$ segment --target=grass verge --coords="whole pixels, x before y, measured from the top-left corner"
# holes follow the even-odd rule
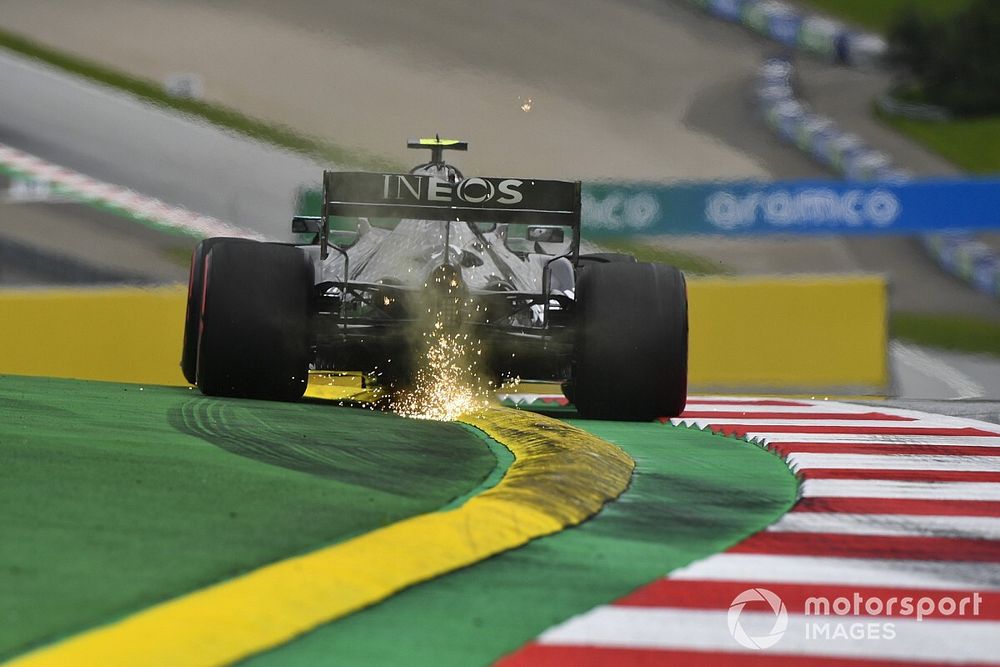
[[[1000,323],[973,317],[942,315],[933,315],[905,312],[897,312],[892,314],[890,322],[890,336],[926,346],[971,353],[986,353],[1000,357]]]
[[[230,107],[205,101],[172,97],[156,82],[128,74],[53,48],[0,28],[0,46],[102,84],[128,92],[150,103],[198,117],[210,123],[237,132],[255,140],[269,143],[325,161],[370,170],[392,170],[400,166],[390,161],[355,148],[347,148],[299,133],[285,126],[256,119]]]
[[[728,275],[733,272],[719,261],[712,260],[696,255],[652,245],[640,241],[624,240],[601,239],[598,245],[609,251],[627,253],[635,256],[639,261],[664,263],[674,266],[686,273],[697,275]]]
[[[880,32],[886,32],[894,19],[909,6],[913,6],[920,14],[931,17],[943,17],[955,13],[969,4],[970,0],[804,0],[801,4],[832,16],[837,16],[849,22]]]
[[[0,378],[0,458],[5,472],[0,490],[0,535],[0,661],[26,650],[276,560],[339,541],[410,516],[438,509],[486,480],[498,462],[479,436],[457,425],[404,419],[387,414],[325,405],[207,399],[188,389],[6,376]]]
[[[968,172],[980,174],[993,174],[1000,173],[1000,116],[966,119],[954,119],[942,122],[919,120],[889,116],[879,111],[879,117],[886,123],[897,130],[913,138]]]
[[[889,116],[876,108],[876,115],[889,126],[919,142],[966,171],[981,174],[1000,173],[1000,116],[971,119],[954,119],[946,121],[928,121]],[[804,5],[878,32],[886,33],[895,19],[908,7],[913,6],[921,15],[931,18],[943,18],[958,12],[969,4],[970,0],[807,0]]]
[[[628,491],[584,524],[541,539],[448,575],[408,589],[382,603],[322,627],[289,644],[246,661],[246,667],[301,667],[331,663],[357,665],[402,665],[442,667],[489,664],[563,620],[628,593],[674,569],[724,549],[770,523],[787,511],[796,499],[797,481],[783,461],[769,452],[739,440],[696,430],[659,424],[573,420],[569,422],[623,448],[638,464]]]

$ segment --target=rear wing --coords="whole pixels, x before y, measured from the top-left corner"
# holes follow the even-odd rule
[[[427,220],[529,224],[570,226],[578,230],[581,223],[581,182],[501,178],[470,178],[454,183],[429,175],[385,173],[324,171],[321,244],[325,258],[329,220],[330,216],[388,218],[407,218]]]
[[[470,178],[454,183],[428,175],[325,171],[324,176],[325,216],[407,218],[452,221],[567,225],[575,227],[580,226],[581,191],[579,182],[502,178]]]

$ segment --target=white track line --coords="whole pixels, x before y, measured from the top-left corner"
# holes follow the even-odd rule
[[[777,406],[737,405],[722,403],[688,405],[690,411],[736,412],[740,411],[750,413],[787,412],[791,413],[800,412],[815,415],[822,415],[826,413],[856,413],[879,412],[907,418],[926,423],[943,424],[954,426],[972,427],[1000,433],[1000,425],[964,417],[957,417],[927,413],[923,411],[877,405],[865,405],[835,401],[810,401],[803,399],[797,402],[809,404],[797,406]],[[716,397],[702,397],[703,400],[717,399],[721,401],[728,401],[733,399]],[[754,400],[745,397],[741,397],[737,400]],[[676,423],[678,419],[671,420]]]
[[[785,515],[776,523],[766,529],[771,532],[795,532],[832,533],[850,535],[865,535],[937,537],[996,540],[1000,539],[1000,517],[935,516],[915,515],[827,513],[817,512],[793,512]]]
[[[812,415],[828,413],[832,414],[841,413],[856,413],[860,414],[874,412],[883,412],[877,407],[863,405],[839,403],[823,404],[819,409],[815,406],[767,406],[745,405],[705,405],[701,404],[688,406],[687,412],[718,412],[722,413],[735,412],[745,412],[749,417],[758,413],[771,413],[778,412],[794,414],[798,413]]]
[[[812,399],[803,399],[774,396],[743,396],[699,395],[688,395],[687,404],[701,410],[703,406],[712,405],[724,406],[729,405],[747,405],[751,407],[761,407],[754,404],[765,402],[792,403],[803,405],[811,405],[817,402]],[[762,409],[775,409],[782,406],[766,406]],[[830,404],[838,404],[835,400]]]
[[[1000,622],[987,621],[896,618],[891,619],[895,636],[894,640],[810,639],[806,625],[813,622],[840,622],[848,624],[873,620],[865,616],[816,617],[790,613],[788,627],[781,641],[765,650],[768,655],[801,655],[922,661],[972,661],[991,662],[996,660],[996,638],[1000,636]],[[550,645],[583,645],[609,647],[679,650],[709,650],[739,653],[747,652],[729,634],[726,610],[675,609],[602,606],[541,634],[538,643]],[[769,628],[774,622],[774,614],[743,610],[739,622],[752,627]]]
[[[916,482],[873,480],[806,479],[801,486],[801,496],[806,497],[853,497],[897,499],[964,500],[1000,500],[1000,484],[977,482]]]
[[[857,586],[876,586],[943,590],[1000,591],[1000,563],[861,558],[824,557],[766,554],[720,553],[669,573],[668,578],[682,580],[745,581],[765,584],[776,583]]]
[[[947,447],[1000,447],[1000,428],[996,424],[885,407],[858,406],[836,402],[815,402],[808,406],[734,405],[731,398],[712,403],[697,403],[688,410],[705,416],[675,418],[672,423],[704,428],[743,425],[747,439],[769,446],[785,443],[826,443],[829,450],[839,445],[900,444],[901,455],[801,452],[788,454],[785,461],[795,470],[823,469],[849,471],[896,470],[929,472],[928,481],[809,478],[800,487],[801,497],[991,501],[1000,501],[1000,483],[935,480],[934,472],[1000,472],[1000,456],[950,455]],[[1000,591],[1000,563],[875,558],[798,556],[775,553],[720,553],[670,573],[666,579],[679,581],[708,582],[744,587],[793,584],[820,589],[832,586],[979,592]],[[866,623],[870,617],[834,616],[808,617],[798,613],[789,616],[789,627],[778,643],[755,655],[792,655],[807,665],[813,657],[956,662],[972,661],[995,662],[1000,654],[1000,622],[971,618],[929,619],[891,618],[895,638],[876,642],[854,638],[806,638],[807,623]],[[668,595],[659,606],[602,606],[548,630],[536,642],[556,646],[706,651],[718,658],[747,652],[730,635],[726,609],[707,610],[673,606]],[[893,513],[797,512],[787,513],[766,531],[787,534],[777,541],[800,539],[792,533],[831,535],[831,539],[930,538],[981,540],[985,545],[1000,538],[1000,517],[892,514]],[[773,614],[744,609],[739,621],[765,631],[775,622]],[[868,412],[904,417],[913,421],[851,419],[851,415]],[[594,654],[598,664],[613,664],[615,653]],[[948,435],[923,435],[918,429],[950,429]],[[945,454],[921,455],[922,447],[941,447]],[[975,429],[984,435],[956,435],[954,429]],[[835,433],[813,433],[828,426]],[[850,426],[855,433],[835,432]],[[737,413],[716,418],[711,413]],[[835,413],[847,418],[823,417]],[[767,414],[790,418],[776,420]],[[864,433],[871,428],[882,433]]]
[[[801,452],[789,454],[786,459],[794,469],[800,470],[819,469],[864,470],[903,470],[1000,472],[1000,456],[974,456],[962,455],[950,456],[936,454],[932,456],[908,455],[877,455],[822,453]]]
[[[890,355],[900,362],[912,367],[920,373],[943,383],[955,393],[955,398],[962,399],[980,398],[986,395],[986,389],[973,379],[940,359],[933,357],[916,347],[895,340],[890,342],[889,349]]]
[[[68,193],[79,197],[82,201],[109,205],[160,225],[177,229],[200,237],[228,236],[266,240],[263,236],[209,216],[204,216],[112,184],[101,182],[6,145],[0,143],[0,164],[35,179],[47,181]]]
[[[694,426],[701,429],[711,426],[746,425],[750,431],[755,427],[767,428],[772,427],[827,427],[896,429],[905,433],[906,429],[929,428],[955,428],[955,423],[946,421],[928,421],[855,420],[837,419],[780,419],[758,418],[698,418],[694,419],[682,417],[674,421],[686,426]]]
[[[947,436],[888,434],[851,434],[763,432],[751,432],[745,438],[753,442],[763,442],[777,444],[786,443],[854,443],[897,444],[918,446],[970,446],[993,447],[1000,446],[1000,436]]]

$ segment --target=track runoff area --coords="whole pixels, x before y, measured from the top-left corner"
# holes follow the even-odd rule
[[[201,622],[192,624],[186,610],[159,642],[111,643],[155,652],[165,664],[222,664],[239,660],[277,664],[321,664],[335,656],[353,664],[484,664],[500,659],[516,664],[657,662],[854,664],[870,659],[900,663],[994,662],[1000,651],[996,622],[998,573],[996,466],[1000,429],[991,425],[912,412],[825,402],[710,398],[694,401],[676,424],[613,425],[600,421],[573,424],[614,444],[636,464],[626,488],[586,523],[587,512],[469,556],[350,598],[334,587],[319,597],[338,604],[303,605],[294,597],[274,614],[248,615],[246,609],[267,609],[273,598],[246,598],[238,606],[209,596]],[[8,484],[9,505],[31,508],[6,516],[5,544],[7,606],[1,610],[0,657],[21,664],[79,664],[75,640],[157,620],[146,613],[277,565],[282,572],[296,569],[295,558],[324,554],[304,589],[315,595],[329,549],[421,516],[454,513],[514,470],[498,463],[504,445],[472,443],[491,462],[471,457],[457,471],[427,449],[439,435],[388,437],[385,421],[372,428],[342,416],[368,412],[300,404],[291,418],[272,406],[240,416],[233,402],[188,404],[188,390],[106,384],[117,392],[73,406],[83,388],[70,384],[39,389],[7,388],[4,444],[27,485]],[[123,408],[122,396],[149,402],[160,390],[182,405],[157,408],[141,420]],[[50,424],[52,413],[93,420],[98,430],[63,432]],[[186,443],[135,447],[136,433],[168,432]],[[547,411],[560,408],[559,396],[509,397]],[[190,652],[178,652],[179,631],[193,626],[207,633],[188,636]],[[143,503],[120,503],[140,487],[158,490]],[[311,421],[320,413],[342,423],[334,442],[328,441],[330,424]],[[52,488],[52,461],[62,462],[60,480],[74,482]],[[149,662],[128,654],[101,664]],[[780,457],[803,479],[797,504],[795,479]],[[451,482],[429,493],[427,483],[443,477]],[[45,526],[43,546],[37,549],[38,526]],[[148,215],[163,213],[154,201]],[[22,420],[13,408],[34,414]],[[353,588],[350,576],[336,585]],[[273,487],[274,475],[290,477]]]
[[[802,480],[798,502],[778,522],[718,554],[687,565],[625,596],[553,626],[527,646],[503,659],[501,665],[570,664],[609,665],[627,664],[810,665],[871,664],[996,664],[1000,657],[1000,427],[983,422],[896,409],[866,407],[842,402],[713,397],[693,400],[675,423],[750,440],[783,458]]]
[[[745,442],[658,424],[591,423],[589,429],[526,411],[498,408],[460,424],[414,420],[312,400],[296,404],[204,398],[189,388],[4,376],[0,381],[0,399],[11,419],[0,423],[0,441],[9,455],[11,482],[0,490],[19,511],[0,515],[7,547],[0,552],[4,588],[15,593],[0,599],[0,656],[14,664],[229,664],[246,659],[277,664],[321,664],[336,656],[352,664],[485,664],[513,651],[559,621],[626,593],[670,569],[717,552],[776,519],[795,499],[796,480],[776,457]],[[718,456],[716,466],[701,465],[707,446]],[[743,508],[735,502],[740,496],[756,499]],[[457,642],[455,627],[470,628]],[[391,640],[371,641],[384,632]]]
[[[633,424],[552,420],[525,410],[512,412],[526,432],[570,435],[561,445],[537,440],[521,449],[507,417],[477,427],[405,420],[390,415],[314,402],[285,404],[206,399],[186,389],[9,377],[0,379],[0,397],[11,416],[0,428],[14,483],[3,486],[22,510],[5,514],[5,590],[0,655],[18,664],[196,664],[458,664],[840,664],[991,663],[997,661],[1000,571],[1000,427],[971,420],[838,402],[755,398],[694,397],[683,416],[668,423]],[[403,550],[394,538],[372,546],[372,536],[422,521],[445,522],[459,516],[462,536],[436,553],[427,541]],[[606,444],[589,450],[591,493],[559,485],[581,472],[576,444],[594,436]],[[556,395],[502,396],[506,404],[558,414],[566,400]],[[472,555],[464,551],[510,533],[499,525],[533,526],[536,534]],[[431,567],[401,578],[410,555]],[[73,418],[75,429],[58,428],[51,414]],[[476,504],[492,503],[501,518],[477,513]],[[504,525],[516,505],[526,514]],[[582,496],[591,498],[591,509],[573,506]]]

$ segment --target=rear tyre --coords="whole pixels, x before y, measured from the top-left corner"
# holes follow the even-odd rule
[[[686,288],[684,275],[674,267],[650,263],[611,262],[594,264],[584,268],[578,277],[576,290],[577,312],[577,334],[571,393],[580,416],[598,419],[646,421],[661,417],[675,417],[683,411],[687,395],[688,323]]]
[[[186,381],[195,386],[197,379],[198,336],[201,318],[201,308],[203,296],[203,284],[205,259],[212,247],[221,241],[253,243],[250,241],[232,238],[216,237],[203,240],[196,245],[192,253],[182,348],[181,368]]]
[[[253,242],[217,242],[207,254],[204,265],[203,290],[197,360],[197,383],[205,395],[256,398],[272,400],[298,400],[307,387],[310,352],[308,327],[313,276],[313,266],[301,251],[291,246]]]
[[[600,253],[581,254],[578,259],[580,267],[596,264],[612,263],[619,262],[636,263],[637,259],[632,255],[623,253],[609,252],[604,252]]]

